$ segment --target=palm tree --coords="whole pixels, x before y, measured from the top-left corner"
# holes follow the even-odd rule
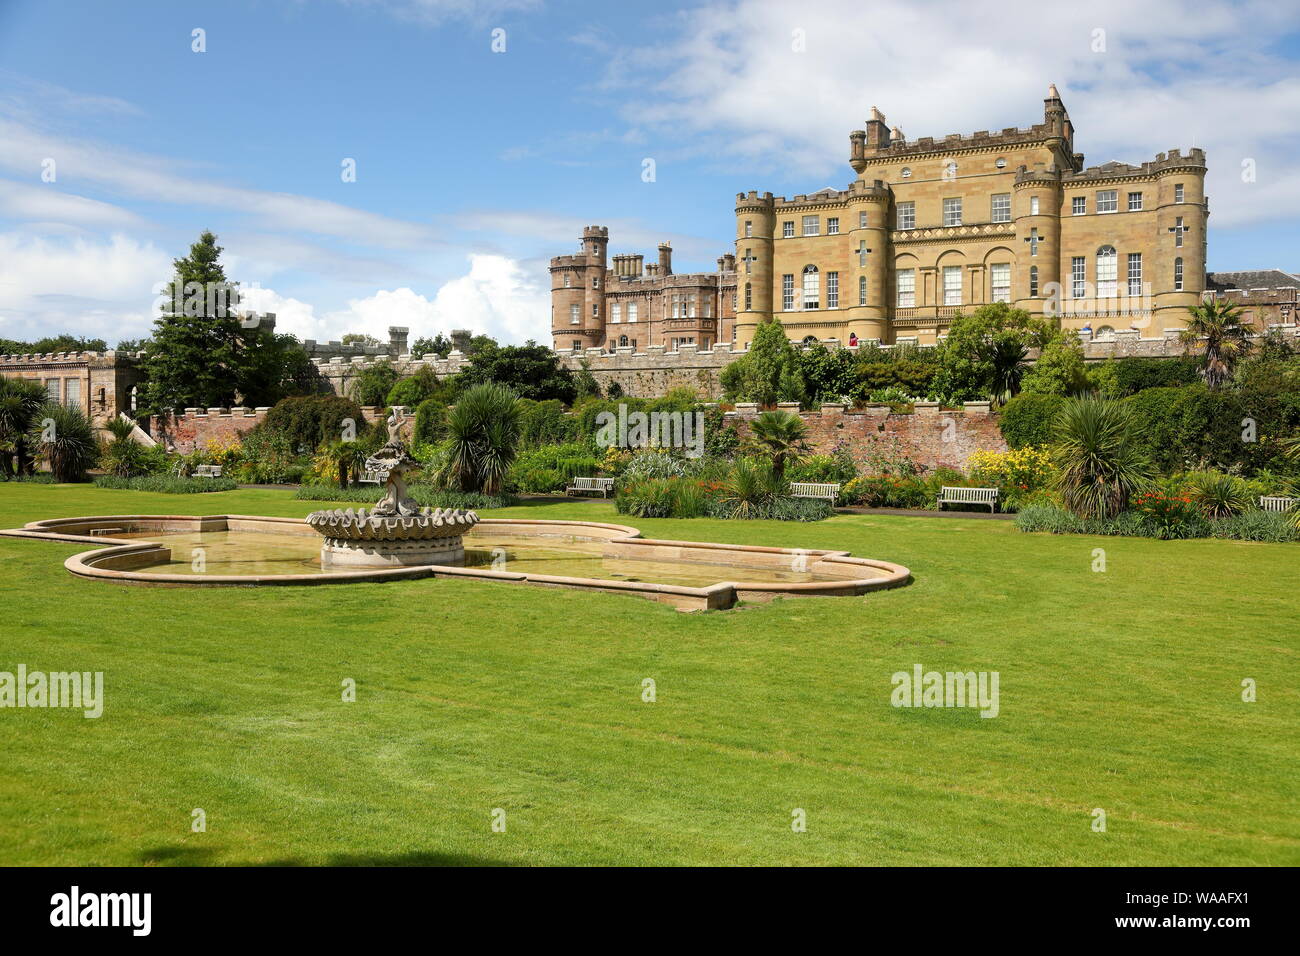
[[[993,400],[999,404],[1004,403],[1019,392],[1020,384],[1026,369],[1027,349],[1025,342],[1020,336],[998,335],[987,347],[984,356],[991,366],[989,387]]]
[[[1056,486],[1066,507],[1081,517],[1113,517],[1124,510],[1131,495],[1149,482],[1153,474],[1152,465],[1133,440],[1130,415],[1127,407],[1117,401],[1093,398],[1078,398],[1067,401],[1056,421],[1056,442],[1053,456],[1060,469],[1056,477]]]
[[[762,412],[752,422],[750,428],[750,442],[756,451],[767,456],[771,460],[773,474],[777,481],[783,481],[786,464],[799,462],[811,449],[806,440],[807,427],[798,415],[782,410]]]
[[[46,391],[38,381],[24,379],[0,377],[0,470],[5,474],[15,474],[21,477],[32,472],[32,461],[27,433],[36,415],[48,399]]]
[[[121,477],[131,477],[145,470],[143,463],[143,451],[131,436],[136,426],[134,421],[119,416],[110,419],[105,423],[105,427],[112,437],[100,458],[100,466],[109,473]]]
[[[498,494],[516,454],[520,438],[522,408],[515,392],[504,386],[490,382],[471,387],[460,396],[455,406],[450,409],[447,420],[448,445],[446,457],[439,468],[439,478],[445,484],[463,491],[481,491],[487,494]]]
[[[1179,337],[1187,352],[1197,352],[1201,355],[1202,375],[1209,389],[1217,389],[1229,378],[1238,361],[1247,355],[1250,350],[1249,329],[1241,323],[1241,311],[1237,306],[1225,300],[1211,298],[1199,305],[1188,308],[1189,318]]]
[[[93,426],[85,414],[78,407],[53,403],[48,403],[39,410],[29,428],[28,440],[39,456],[46,459],[57,482],[71,482],[83,480],[87,469],[94,464],[98,456],[98,445]]]
[[[349,485],[349,476],[355,481],[365,468],[366,452],[359,441],[336,441],[322,448],[318,455],[318,460],[326,464],[334,471],[340,488],[345,490]]]

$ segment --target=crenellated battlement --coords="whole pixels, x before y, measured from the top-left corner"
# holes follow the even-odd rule
[[[101,351],[81,351],[50,353],[12,354],[0,355],[0,365],[48,365],[56,363],[74,363],[83,364],[91,362],[134,362],[143,358],[143,353],[111,350]]]

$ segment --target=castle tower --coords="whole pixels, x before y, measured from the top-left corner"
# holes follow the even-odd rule
[[[608,228],[603,226],[584,227],[579,255],[559,256],[551,259],[549,270],[552,278],[552,324],[553,346],[557,351],[567,351],[602,346],[605,340],[604,289],[607,267]]]
[[[851,197],[847,208],[850,230],[848,283],[841,293],[849,306],[846,332],[839,338],[846,343],[850,332],[856,333],[860,339],[887,341],[890,294],[890,263],[893,259],[889,224],[891,191],[885,183],[877,179],[869,185],[860,180],[850,186]]]
[[[1015,270],[1012,299],[1016,306],[1037,315],[1043,315],[1050,305],[1069,297],[1068,277],[1061,274],[1061,216],[1062,196],[1060,172],[1056,166],[1037,163],[1032,170],[1021,166],[1015,177],[1013,200],[1017,261],[1025,265]]]
[[[747,349],[759,322],[771,320],[773,312],[773,241],[776,226],[773,194],[769,192],[760,195],[755,191],[737,194],[736,217],[737,223],[736,254],[737,286],[736,297],[735,342],[737,348]]]
[[[1177,149],[1157,155],[1154,165],[1158,173],[1155,255],[1149,257],[1151,273],[1143,275],[1144,284],[1149,284],[1154,292],[1155,328],[1175,327],[1186,322],[1184,309],[1200,303],[1205,284],[1206,241],[1208,222],[1208,207],[1204,191],[1206,167],[1204,151],[1194,147],[1185,155]]]

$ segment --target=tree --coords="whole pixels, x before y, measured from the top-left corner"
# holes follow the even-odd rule
[[[49,402],[39,410],[29,428],[28,441],[39,457],[46,460],[56,481],[63,483],[84,480],[86,470],[94,464],[98,455],[98,443],[91,422],[81,410],[74,406]]]
[[[1075,333],[1061,336],[1043,347],[1037,360],[1021,379],[1020,388],[1023,393],[1069,396],[1088,390],[1089,382],[1082,346]]]
[[[450,410],[447,421],[448,446],[446,456],[439,469],[438,477],[447,486],[463,491],[480,491],[486,494],[498,494],[515,459],[520,439],[520,406],[515,393],[505,386],[490,382],[473,386],[461,394],[455,407]]]
[[[398,405],[413,408],[432,398],[436,398],[443,404],[450,404],[455,389],[447,381],[439,379],[433,369],[427,366],[423,366],[412,375],[401,379],[391,387],[386,398],[387,404],[391,406]]]
[[[1023,357],[1016,361],[1017,348],[1044,347],[1059,333],[1051,322],[1000,302],[978,307],[969,315],[958,314],[954,319],[944,342],[938,349],[940,366],[931,389],[949,401],[979,400],[1008,394],[1008,385],[1019,384],[1018,370]]]
[[[398,380],[398,373],[388,361],[381,360],[366,367],[351,383],[348,390],[350,397],[361,406],[383,406],[387,401],[388,395]]]
[[[1237,306],[1225,300],[1209,299],[1201,304],[1188,308],[1189,316],[1186,328],[1181,331],[1179,337],[1187,353],[1200,356],[1202,378],[1210,389],[1218,389],[1229,379],[1237,363],[1250,352],[1249,329],[1241,323],[1241,311]]]
[[[554,351],[531,340],[522,346],[499,346],[488,341],[474,354],[466,368],[457,376],[459,388],[494,382],[512,389],[518,397],[541,401],[554,399],[571,405],[578,393],[574,373],[561,363]]]
[[[602,391],[599,384],[590,370],[590,362],[584,358],[580,360],[580,370],[575,374],[574,378],[576,393],[574,401],[589,397],[602,398]]]
[[[819,342],[796,352],[808,396],[815,401],[838,401],[851,394],[857,381],[854,354],[846,349],[831,350]]]
[[[0,377],[0,475],[7,477],[12,475],[21,476],[32,474],[31,445],[27,434],[38,413],[47,401],[47,393],[39,381],[18,378]]]
[[[799,355],[789,340],[779,319],[774,318],[769,321],[760,322],[748,349],[743,355],[725,367],[719,377],[728,401],[756,402],[761,406],[771,406],[781,401],[805,401],[807,389],[800,366]]]
[[[1064,505],[1078,516],[1089,518],[1111,518],[1123,511],[1132,494],[1147,484],[1153,475],[1152,465],[1134,440],[1132,421],[1127,407],[1118,401],[1092,398],[1070,400],[1058,416],[1053,456],[1060,469],[1056,477],[1056,485]]]
[[[1012,330],[1005,330],[996,334],[984,348],[984,357],[990,367],[989,388],[992,399],[999,404],[1003,404],[1018,393],[1026,365],[1027,347],[1022,337]]]
[[[449,339],[441,333],[437,333],[433,338],[423,337],[417,338],[411,348],[412,357],[417,359],[429,354],[446,357],[452,349],[452,345]]]
[[[797,463],[811,450],[806,440],[807,427],[799,415],[783,410],[761,412],[750,425],[750,441],[754,450],[770,459],[773,474],[777,481],[782,481],[787,463]]]
[[[154,326],[154,332],[141,365],[147,379],[142,391],[143,406],[156,412],[182,407],[226,406],[232,404],[239,384],[238,354],[242,328],[233,310],[235,286],[228,281],[219,259],[222,250],[212,232],[204,231],[185,258],[174,260],[175,274],[165,293],[168,300]]]
[[[321,391],[321,379],[315,366],[297,338],[290,334],[279,334],[264,329],[245,329],[237,343],[236,352],[236,387],[243,404],[251,406],[272,406],[282,399],[292,395],[311,394]]]
[[[341,344],[346,345],[354,345],[372,347],[377,347],[382,343],[378,339],[368,334],[360,333],[347,333],[342,336],[341,340]]]

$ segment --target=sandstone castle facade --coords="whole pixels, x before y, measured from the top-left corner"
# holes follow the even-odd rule
[[[1205,157],[1201,149],[1171,150],[1137,166],[1114,162],[1086,168],[1066,109],[1054,85],[1044,103],[1043,122],[1027,128],[909,140],[875,108],[865,129],[850,133],[850,162],[857,178],[842,190],[829,189],[788,199],[754,191],[737,195],[735,253],[719,258],[717,273],[674,276],[668,246],[660,246],[659,264],[642,268],[642,256],[616,255],[607,266],[608,229],[595,225],[584,230],[581,254],[551,259],[553,346],[558,352],[644,350],[653,345],[671,353],[688,344],[702,351],[723,343],[743,351],[759,323],[779,316],[791,339],[846,345],[862,342],[934,344],[958,312],[1001,301],[1095,336],[1136,329],[1144,338],[1183,326],[1186,307],[1199,303],[1205,288],[1207,201],[1204,193]]]

